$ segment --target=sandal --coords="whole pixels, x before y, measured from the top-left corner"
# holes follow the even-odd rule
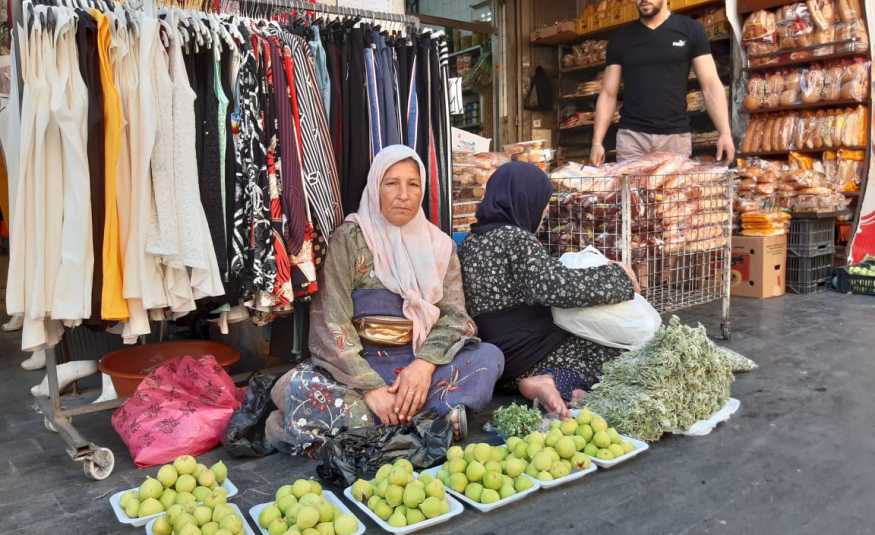
[[[463,405],[456,405],[447,415],[447,420],[453,428],[453,439],[456,443],[466,439],[468,435],[467,414],[466,407]],[[455,426],[453,420],[455,418],[456,424]]]

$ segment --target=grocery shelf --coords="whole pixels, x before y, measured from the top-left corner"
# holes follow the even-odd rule
[[[825,101],[813,103],[806,103],[788,106],[782,106],[771,108],[766,108],[754,110],[745,110],[750,114],[755,114],[772,113],[786,111],[807,110],[825,108],[842,107],[867,105],[867,101],[854,100],[850,99],[845,100],[829,101]]]
[[[564,74],[587,71],[588,70],[604,68],[607,65],[604,63],[598,63],[598,64],[579,66],[572,67],[566,68],[561,68],[560,72]]]
[[[783,68],[791,66],[805,65],[816,62],[820,62],[832,60],[862,58],[868,57],[868,51],[856,51],[852,52],[844,52],[827,55],[793,59],[762,65],[745,67],[744,71],[753,72],[765,71]],[[791,52],[782,52],[778,54],[767,56],[758,56],[754,58],[758,58],[784,55]],[[820,47],[833,45],[819,45]]]
[[[863,146],[849,146],[847,147],[826,147],[818,149],[794,149],[790,150],[768,151],[744,152],[738,153],[737,157],[775,156],[786,155],[792,152],[811,154],[815,154],[828,151],[845,150],[867,150],[867,147]]]

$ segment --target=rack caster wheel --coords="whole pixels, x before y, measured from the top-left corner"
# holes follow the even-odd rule
[[[57,429],[54,424],[49,418],[44,416],[44,427],[49,431],[57,433]]]
[[[109,448],[98,447],[91,452],[83,461],[83,471],[88,478],[99,481],[106,480],[113,471],[115,461],[113,452]]]
[[[721,327],[722,334],[722,338],[728,342],[731,338],[731,328],[729,324],[722,324]]]

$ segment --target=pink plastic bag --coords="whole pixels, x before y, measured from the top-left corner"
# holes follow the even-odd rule
[[[241,405],[240,394],[231,378],[211,355],[195,358],[187,356],[167,361],[145,378],[134,393],[112,416],[113,426],[127,446],[136,466],[145,467],[167,463],[182,455],[199,455],[212,449],[220,442],[232,414]]]

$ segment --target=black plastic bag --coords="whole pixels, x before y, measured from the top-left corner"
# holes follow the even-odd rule
[[[317,467],[317,473],[322,480],[331,485],[342,488],[350,485],[360,478],[369,479],[373,478],[380,466],[400,458],[404,458],[410,461],[416,470],[430,467],[443,459],[452,442],[452,427],[446,419],[432,412],[416,415],[410,425],[371,426],[344,430],[331,438],[320,448],[320,463]]]
[[[226,429],[222,442],[225,449],[234,457],[261,457],[272,453],[276,450],[265,437],[265,423],[270,413],[277,409],[271,398],[271,389],[278,377],[260,372],[256,372],[250,379],[242,404],[233,414]]]

